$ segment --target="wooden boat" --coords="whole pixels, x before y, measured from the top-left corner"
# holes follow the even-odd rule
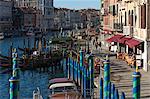
[[[2,64],[1,62],[0,67],[6,67],[4,68],[8,67],[6,68],[11,67],[11,64]]]
[[[60,83],[59,81],[59,83],[55,83],[50,85],[49,87],[50,91],[49,99],[82,99],[82,97],[80,93],[79,93],[75,84],[70,82],[65,83],[67,82]]]
[[[4,74],[7,73],[12,72],[12,69],[4,69],[6,70],[2,70],[1,69],[0,74]]]
[[[11,59],[11,57],[2,55],[1,53],[0,56],[0,57],[8,59]]]

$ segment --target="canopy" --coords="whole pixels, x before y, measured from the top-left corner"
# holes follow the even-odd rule
[[[122,35],[116,34],[118,35],[115,35],[105,40],[110,43],[112,42],[116,42],[122,37],[124,36]]]

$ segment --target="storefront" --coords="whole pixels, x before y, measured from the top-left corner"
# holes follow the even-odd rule
[[[129,65],[143,67],[143,60],[144,60],[142,56],[142,55],[144,52],[144,42],[142,41],[129,36],[122,35],[116,34],[118,35],[115,35],[105,40],[112,45],[110,46],[113,47],[115,46],[113,45],[117,45],[117,53],[118,51],[117,56],[120,60],[121,59],[125,60],[128,64]]]

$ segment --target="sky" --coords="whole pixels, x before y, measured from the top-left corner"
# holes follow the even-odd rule
[[[78,9],[88,8],[92,8],[99,9],[100,7],[100,0],[54,0],[54,6],[60,8],[60,7],[63,8]]]

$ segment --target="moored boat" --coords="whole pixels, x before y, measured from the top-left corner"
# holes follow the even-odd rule
[[[77,87],[74,83],[70,82],[61,82],[60,80],[56,80],[54,81],[58,83],[51,84],[49,87],[50,91],[49,99],[82,99],[82,97],[78,90],[77,91]],[[63,79],[62,79],[62,80],[66,81]]]
[[[0,32],[0,40],[4,39],[4,33],[2,32]]]

